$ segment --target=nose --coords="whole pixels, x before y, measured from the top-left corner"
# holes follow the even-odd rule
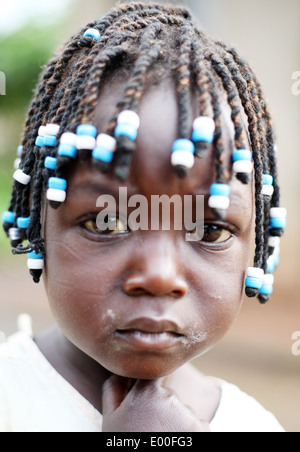
[[[182,298],[188,291],[188,286],[184,278],[180,273],[180,265],[174,244],[167,240],[159,238],[151,241],[147,240],[134,254],[133,259],[134,264],[129,274],[124,283],[123,289],[127,295],[134,296],[150,295],[153,296],[166,296],[174,298]]]

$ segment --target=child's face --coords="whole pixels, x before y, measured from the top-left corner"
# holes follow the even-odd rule
[[[185,240],[185,231],[150,231],[141,231],[105,236],[97,234],[89,217],[97,215],[96,200],[102,194],[115,193],[116,199],[120,183],[111,175],[103,175],[88,162],[79,162],[69,178],[67,201],[57,210],[47,209],[45,229],[47,255],[45,283],[52,309],[60,327],[68,339],[112,373],[133,378],[154,379],[171,373],[183,364],[210,349],[227,331],[234,321],[239,311],[243,294],[245,270],[253,257],[254,239],[254,215],[252,187],[243,185],[234,179],[231,184],[231,206],[224,221],[216,221],[209,210],[205,207],[205,222],[218,226],[207,238],[211,241],[191,242]],[[169,83],[152,89],[143,99],[140,112],[141,123],[132,168],[132,176],[128,182],[120,185],[128,187],[128,197],[134,194],[144,195],[150,203],[151,195],[202,194],[208,195],[210,186],[214,180],[214,163],[211,151],[204,159],[197,161],[189,176],[181,181],[175,174],[170,163],[172,145],[177,138],[178,111],[174,88]],[[117,85],[104,88],[100,99],[96,123],[98,130],[103,130],[123,89]],[[228,118],[226,146],[227,161],[230,161],[231,137],[230,112],[224,114]]]

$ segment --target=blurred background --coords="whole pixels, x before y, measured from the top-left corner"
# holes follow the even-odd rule
[[[215,37],[234,44],[251,64],[260,79],[272,110],[278,136],[280,177],[282,189],[282,205],[288,208],[288,226],[286,234],[282,241],[281,262],[276,277],[275,292],[271,302],[264,307],[246,298],[240,317],[226,338],[213,351],[193,362],[204,373],[223,378],[236,384],[259,400],[266,408],[274,413],[288,432],[300,432],[300,356],[292,354],[293,333],[300,330],[300,280],[298,276],[300,245],[298,234],[300,182],[299,172],[300,158],[300,86],[293,88],[295,73],[300,71],[300,0],[275,1],[269,0],[209,0],[186,0],[181,3],[191,8],[205,30]],[[6,95],[0,95],[0,212],[7,209],[9,201],[13,162],[20,139],[25,114],[42,66],[46,63],[53,51],[71,35],[91,20],[104,15],[116,4],[112,0],[54,0],[50,2],[38,0],[11,0],[0,5],[0,71],[6,75]],[[0,227],[0,330],[9,335],[16,331],[16,319],[19,313],[27,311],[33,318],[34,331],[38,332],[53,323],[42,285],[35,286],[27,273],[25,257],[11,257],[8,242]]]

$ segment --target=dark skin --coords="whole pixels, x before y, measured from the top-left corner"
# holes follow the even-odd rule
[[[176,176],[170,162],[172,144],[177,138],[178,111],[174,87],[170,83],[152,88],[143,98],[139,112],[141,123],[129,182],[121,185],[111,174],[103,175],[88,162],[78,162],[68,179],[67,201],[57,210],[47,208],[45,226],[47,257],[44,281],[52,310],[57,320],[58,327],[35,338],[38,346],[57,371],[102,413],[104,431],[172,431],[176,432],[207,431],[220,402],[220,390],[216,384],[202,375],[188,364],[192,359],[207,352],[222,338],[236,319],[242,303],[245,273],[253,257],[254,229],[253,188],[249,185],[245,186],[233,178],[231,185],[231,205],[224,221],[217,221],[206,206],[204,223],[215,226],[201,242],[186,242],[185,230],[120,232],[103,235],[98,232],[93,217],[97,215],[96,200],[104,191],[102,187],[117,194],[120,185],[128,188],[128,194],[143,194],[150,204],[151,195],[198,194],[208,195],[214,176],[213,152],[209,152],[205,158],[197,161],[189,176],[183,181]],[[122,91],[121,85],[106,86],[101,94],[95,122],[98,130],[103,130]],[[230,161],[233,134],[229,111],[224,108],[226,160]],[[146,342],[156,334],[169,336],[168,346],[161,342],[159,347],[153,347]],[[134,329],[134,334],[144,334],[144,342],[138,346],[127,340]]]

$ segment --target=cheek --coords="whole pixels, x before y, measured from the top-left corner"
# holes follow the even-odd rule
[[[115,278],[115,262],[106,255],[102,258],[100,251],[96,252],[95,247],[82,247],[81,241],[71,233],[61,234],[53,229],[47,236],[47,251],[45,281],[45,285],[51,308],[58,324],[66,336],[81,349],[86,349],[89,338],[98,336],[100,330],[104,332],[106,325],[105,318],[109,309],[114,310],[113,302],[116,298],[113,294],[116,289]]]

